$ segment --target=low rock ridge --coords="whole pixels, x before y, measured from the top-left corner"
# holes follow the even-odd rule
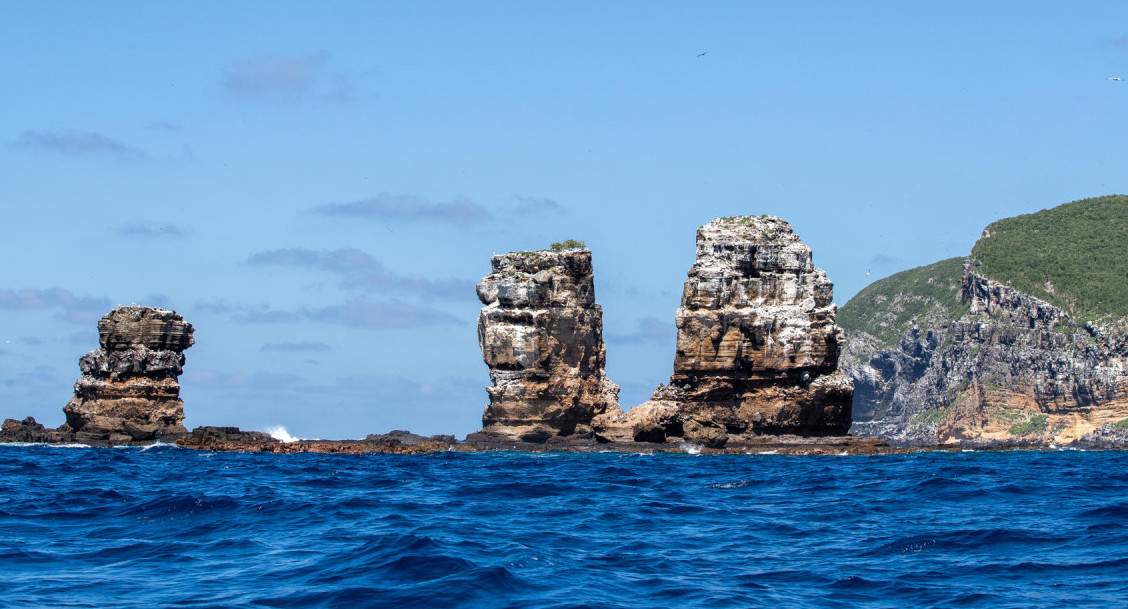
[[[384,434],[369,434],[364,440],[308,440],[282,441],[263,432],[243,431],[236,427],[201,426],[175,440],[177,446],[190,449],[235,452],[306,453],[358,454],[369,453],[420,454],[450,450],[459,443],[452,435],[441,435],[426,437],[401,430],[397,430]]]
[[[490,370],[491,387],[487,388],[490,400],[483,415],[483,429],[471,439],[511,441],[548,442],[563,438],[569,441],[594,439],[593,419],[608,412],[618,412],[618,386],[607,378],[604,371],[606,351],[602,336],[602,309],[595,301],[591,254],[585,247],[558,251],[514,252],[491,257],[492,272],[478,283],[477,294],[484,305],[478,319],[478,337],[484,360]]]
[[[969,311],[961,317],[912,328],[894,348],[881,350],[850,370],[855,386],[855,419],[852,430],[856,435],[880,437],[896,444],[917,445],[956,444],[971,446],[1050,444],[1107,447],[1121,437],[1128,415],[1128,336],[1090,323],[1078,326],[1066,312],[1049,303],[977,274],[975,261],[967,259],[958,295]]]

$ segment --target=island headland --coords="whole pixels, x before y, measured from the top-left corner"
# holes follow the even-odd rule
[[[839,319],[848,330],[842,368],[855,380],[854,434],[881,438],[898,445],[1021,446],[1067,445],[1103,448],[1128,446],[1128,238],[1128,196],[1115,195],[1076,201],[1031,214],[1000,220],[986,227],[966,258],[950,259],[899,273],[871,284],[843,306]]]

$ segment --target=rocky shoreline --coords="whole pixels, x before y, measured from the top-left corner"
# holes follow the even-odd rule
[[[683,442],[675,443],[574,441],[570,442],[460,441],[452,436],[423,436],[399,430],[355,440],[307,440],[283,441],[262,432],[244,431],[237,428],[203,426],[176,438],[170,443],[180,448],[203,451],[287,454],[308,453],[333,454],[401,454],[416,455],[450,452],[464,453],[498,451],[539,452],[603,452],[708,455],[754,455],[827,456],[892,455],[934,452],[1036,450],[1125,450],[1127,437],[1095,437],[1087,441],[1058,446],[1033,442],[923,445],[892,445],[878,438],[849,436],[804,437],[800,436],[767,436],[731,443],[719,448]],[[31,419],[17,422],[9,419],[0,433],[0,444],[75,444]],[[153,442],[135,442],[116,444],[102,442],[81,443],[97,447],[128,446],[151,446]]]

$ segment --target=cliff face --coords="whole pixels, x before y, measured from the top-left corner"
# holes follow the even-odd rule
[[[183,351],[194,343],[192,326],[174,311],[140,306],[117,307],[98,322],[101,348],[89,352],[78,361],[83,376],[74,384],[75,395],[64,408],[66,425],[76,441],[122,443],[157,440],[187,433],[182,424],[184,416],[178,381],[184,362]]]
[[[697,230],[697,260],[688,273],[681,305],[676,314],[677,346],[670,386],[660,386],[650,401],[633,409],[624,417],[635,440],[661,441],[682,438],[714,447],[722,446],[732,437],[768,434],[824,435],[845,433],[849,427],[852,390],[849,379],[836,371],[842,332],[835,324],[836,307],[832,303],[833,285],[822,270],[814,268],[810,248],[803,244],[787,222],[770,216],[717,219]]]
[[[604,376],[605,348],[602,337],[602,309],[595,301],[590,250],[573,249],[562,251],[517,252],[492,256],[492,273],[481,280],[476,290],[483,305],[478,322],[479,343],[494,386],[486,388],[491,399],[483,414],[483,428],[476,438],[537,442],[563,438],[593,439],[592,419],[600,415],[619,410],[617,399],[619,387]]]
[[[880,437],[894,442],[912,444],[959,443],[974,445],[1059,443],[1107,444],[1118,424],[1128,418],[1128,334],[1090,323],[1076,324],[1065,310],[976,273],[975,262],[967,261],[958,294],[967,312],[956,319],[914,325],[894,348],[880,350],[866,358],[863,346],[870,340],[852,335],[848,349],[859,351],[851,371],[855,386],[855,434]]]

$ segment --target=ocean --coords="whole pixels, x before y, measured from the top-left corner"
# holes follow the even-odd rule
[[[284,455],[199,452],[167,446],[139,449],[0,445],[0,607],[484,607],[488,608],[1007,607],[1123,607],[1128,601],[1128,452],[1030,451],[858,456],[711,455],[595,453],[440,453],[425,455]]]

